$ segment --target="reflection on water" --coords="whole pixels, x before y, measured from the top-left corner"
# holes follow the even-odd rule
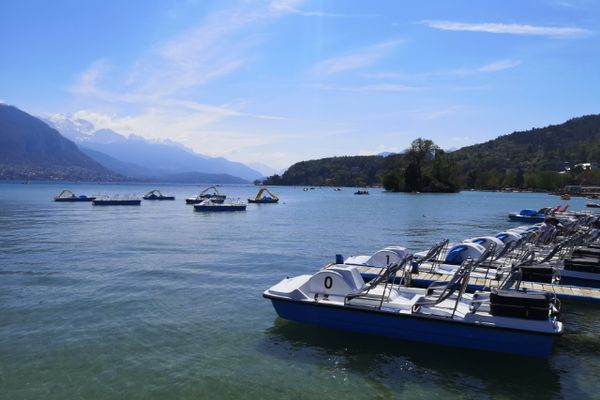
[[[259,345],[259,350],[273,356],[311,364],[325,358],[334,358],[336,369],[349,371],[357,375],[366,376],[387,386],[398,388],[417,383],[422,386],[433,387],[439,386],[456,393],[463,391],[476,398],[492,393],[498,396],[511,396],[518,392],[519,398],[528,399],[550,398],[561,392],[559,376],[552,368],[548,360],[544,359],[482,352],[379,337],[297,323],[277,318],[271,327],[266,330],[264,339]]]

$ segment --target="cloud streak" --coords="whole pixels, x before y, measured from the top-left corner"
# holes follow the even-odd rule
[[[521,24],[491,23],[490,22],[482,23],[469,23],[450,21],[436,21],[426,20],[421,22],[434,29],[449,31],[458,31],[477,32],[501,34],[523,35],[534,36],[543,36],[557,38],[568,38],[579,37],[590,32],[585,29],[577,27],[533,26],[535,25]]]
[[[355,14],[333,13],[318,11],[306,11],[302,10],[297,7],[302,1],[300,0],[277,0],[271,2],[269,6],[270,11],[275,12],[281,12],[295,14],[308,17],[322,17],[345,18],[367,18],[380,16],[380,14]]]
[[[384,58],[394,49],[404,41],[397,41],[383,42],[357,51],[353,53],[330,58],[321,61],[312,68],[312,73],[319,75],[330,75],[371,66]]]

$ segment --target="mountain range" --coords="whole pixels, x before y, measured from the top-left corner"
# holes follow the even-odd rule
[[[0,179],[47,180],[70,180],[107,181],[124,180],[122,176],[106,168],[81,152],[75,144],[61,135],[57,130],[52,128],[42,121],[12,106],[0,104]]]
[[[221,157],[211,157],[199,154],[179,143],[170,140],[151,141],[134,134],[126,135],[107,129],[97,129],[90,121],[61,114],[56,114],[43,120],[10,105],[0,103],[0,179],[113,181],[126,180],[153,181],[188,183],[247,183],[272,173],[273,169],[263,164],[257,164],[264,173],[238,162],[234,162]]]
[[[138,179],[168,179],[172,175],[185,176],[191,173],[214,174],[223,177],[227,175],[249,181],[261,178],[264,174],[241,163],[231,161],[221,157],[211,157],[196,153],[192,150],[176,142],[170,141],[150,141],[133,134],[127,136],[109,129],[96,129],[92,123],[83,119],[73,118],[64,114],[57,114],[46,118],[47,122],[78,145],[82,151],[102,165],[123,175]]]

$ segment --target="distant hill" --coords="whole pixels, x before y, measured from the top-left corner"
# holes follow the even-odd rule
[[[294,164],[284,173],[280,176],[276,175],[269,177],[264,183],[270,185],[297,185],[318,186],[322,185],[339,186],[369,186],[381,184],[381,175],[385,157],[378,156],[351,156],[327,158],[316,160],[304,161]]]
[[[135,177],[161,177],[193,171],[205,174],[221,174],[239,177],[246,181],[250,181],[263,177],[262,173],[238,162],[234,162],[221,157],[214,158],[199,154],[180,144],[172,141],[153,142],[132,134],[127,137],[117,132],[106,129],[96,130],[93,124],[83,119],[74,119],[62,114],[58,114],[48,118],[48,122],[69,138],[83,148],[104,154],[122,163],[121,167],[135,165],[142,168],[135,171]]]
[[[562,124],[511,133],[483,143],[445,152],[443,164],[435,163],[425,167],[433,170],[424,172],[447,176],[454,186],[462,188],[497,189],[507,187],[552,190],[570,183],[596,184],[600,185],[600,169],[582,172],[575,169],[570,174],[560,173],[567,164],[572,166],[582,163],[591,163],[596,166],[600,163],[600,115],[590,115],[569,120]],[[296,185],[323,185],[348,186],[381,185],[385,176],[401,184],[409,161],[405,153],[382,156],[357,156],[328,158],[300,162],[293,165],[281,176],[275,175],[268,178],[264,183],[271,184]]]
[[[122,176],[108,170],[81,152],[75,144],[61,135],[58,131],[50,127],[42,121],[12,106],[0,103],[0,179],[51,180],[74,180],[99,181],[122,180]]]
[[[545,171],[547,176],[550,172],[559,173],[565,166],[588,162],[596,164],[600,161],[600,115],[590,115],[571,119],[561,124],[512,133],[480,144],[464,147],[451,153],[450,157],[455,163],[455,173],[459,178],[462,187],[486,188],[515,187],[535,187],[546,186],[536,182],[535,175]],[[568,183],[570,178],[574,184],[580,178],[566,174],[557,185]],[[528,181],[527,173],[531,179]],[[546,183],[551,186],[551,182]]]

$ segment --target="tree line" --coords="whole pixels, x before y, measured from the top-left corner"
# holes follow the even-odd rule
[[[511,133],[483,143],[465,147],[453,152],[446,152],[429,139],[417,138],[403,154],[395,154],[385,157],[373,156],[336,157],[301,162],[293,165],[282,176],[276,175],[268,178],[264,183],[274,185],[294,185],[369,186],[382,185],[386,190],[414,192],[452,192],[463,189],[496,190],[506,188],[552,191],[560,189],[568,184],[600,185],[600,170],[596,169],[600,159],[600,114],[571,119],[563,124]],[[582,163],[592,163],[592,169],[588,170],[575,166]]]

